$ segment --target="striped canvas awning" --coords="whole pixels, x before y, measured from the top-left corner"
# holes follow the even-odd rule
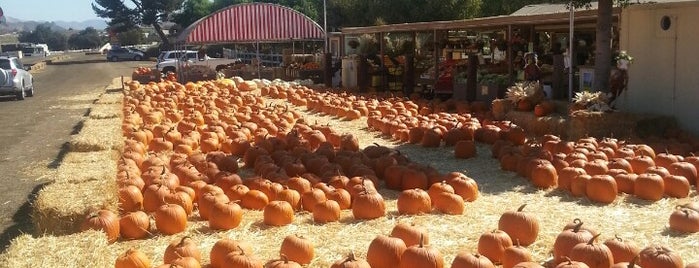
[[[276,42],[305,39],[314,39],[321,40],[326,36],[323,28],[317,23],[301,13],[290,8],[275,4],[261,3],[248,3],[229,6],[217,11],[197,21],[182,31],[176,40],[181,43],[192,44],[201,44],[247,42]]]

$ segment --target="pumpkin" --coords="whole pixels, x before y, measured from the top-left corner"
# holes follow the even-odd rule
[[[173,263],[177,259],[183,257],[190,257],[194,258],[197,262],[201,262],[201,254],[199,249],[196,243],[195,244],[190,237],[186,236],[184,237],[173,241],[169,244],[165,250],[163,257],[164,263]]]
[[[208,188],[211,190],[202,189],[203,193],[200,196],[198,203],[198,209],[200,217],[205,220],[208,220],[214,205],[218,203],[227,203],[230,201],[227,195],[225,195],[221,189],[215,186],[215,188]],[[212,190],[216,188],[218,190]]]
[[[151,262],[149,258],[142,252],[136,249],[130,248],[123,254],[118,257],[115,262],[115,268],[151,268]]]
[[[501,230],[492,230],[494,231],[487,232],[481,235],[478,241],[478,253],[485,256],[489,259],[495,264],[501,264],[505,250],[513,245],[512,241],[509,235],[505,232]]]
[[[417,214],[425,214],[431,212],[432,204],[430,196],[427,192],[419,188],[414,189],[410,189],[402,191],[399,195],[397,199],[397,207],[399,214],[405,215],[406,214],[410,215]]]
[[[670,229],[681,232],[686,233],[694,233],[699,232],[699,212],[695,210],[685,207],[677,206],[671,215],[670,214],[669,223]]]
[[[150,234],[149,230],[150,226],[150,218],[145,212],[141,211],[137,211],[133,212],[130,212],[126,214],[119,219],[119,223],[120,233],[121,237],[125,239],[139,239],[144,238]]]
[[[351,195],[347,190],[340,188],[336,188],[331,190],[331,191],[326,193],[326,197],[330,200],[336,201],[340,207],[340,210],[350,209],[351,207],[352,200],[351,199]]]
[[[618,262],[611,267],[612,268],[642,268],[639,266],[635,264],[638,262],[638,256],[634,256],[634,258],[629,262]],[[685,268],[694,268],[689,266],[688,266]]]
[[[509,211],[502,214],[498,222],[498,229],[506,232],[513,240],[518,241],[523,246],[531,245],[537,239],[539,232],[539,220],[529,213],[522,210],[526,207],[526,204],[522,204],[516,211]]]
[[[444,192],[439,194],[435,200],[433,200],[433,204],[435,209],[443,213],[451,215],[459,215],[463,214],[465,210],[465,206],[463,198],[460,195],[452,193]]]
[[[605,204],[609,204],[613,202],[616,198],[618,190],[616,182],[612,176],[606,175],[593,175],[590,179],[586,184],[586,194],[588,198],[592,201],[601,203]]]
[[[138,186],[132,185],[126,185],[119,188],[118,192],[119,200],[118,206],[120,211],[128,212],[142,210],[143,208],[143,195],[141,191]]]
[[[386,235],[379,235],[368,245],[367,257],[367,261],[372,268],[394,268],[399,267],[401,257],[407,248],[403,240],[399,238],[384,236]]]
[[[409,168],[404,171],[401,181],[401,190],[420,188],[418,189],[427,189],[429,185],[429,181],[427,175],[422,171],[415,168]]]
[[[171,263],[167,264],[163,264],[161,267],[165,266],[171,268],[175,267],[182,268],[200,268],[202,267],[199,261],[192,257],[181,257],[172,261]]]
[[[334,222],[339,221],[341,213],[341,209],[339,204],[333,200],[327,200],[317,204],[314,208],[312,213],[313,215],[313,219],[315,223],[321,223]]]
[[[81,231],[90,230],[98,230],[103,231],[106,235],[109,243],[113,243],[119,238],[120,232],[119,217],[114,213],[108,210],[103,209],[88,214],[83,221],[80,228]]]
[[[218,241],[212,246],[209,257],[210,262],[210,266],[214,268],[219,268],[224,267],[226,256],[230,253],[241,254],[239,253],[244,252],[247,254],[252,254],[252,249],[250,245],[244,242],[240,242],[227,238],[225,238]]]
[[[584,223],[578,218],[576,218],[572,220],[574,221],[568,223],[564,226],[563,231],[570,229],[575,229],[578,225]],[[583,224],[580,228],[581,230],[585,230],[592,234],[592,237],[600,233],[593,228]],[[588,241],[586,238],[583,242]]]
[[[522,262],[517,264],[512,268],[543,268],[545,267],[535,262]]]
[[[540,163],[532,168],[531,173],[531,182],[537,187],[541,188],[545,188],[554,187],[558,185],[558,176],[555,168],[552,164],[548,163],[548,164],[544,163]]]
[[[679,254],[674,251],[668,247],[655,245],[651,245],[641,250],[639,254],[639,260],[638,265],[644,268],[683,268],[684,266],[683,261]]]
[[[472,140],[461,140],[455,143],[454,154],[456,158],[465,159],[471,158],[476,156],[477,152],[475,144],[476,143]]]
[[[615,175],[614,176],[615,181],[616,180],[619,193],[621,193],[634,194],[635,182],[638,176],[637,174],[633,173],[620,173]],[[615,169],[610,169],[613,170]]]
[[[230,201],[228,202],[219,202],[213,205],[210,216],[208,220],[210,228],[216,230],[227,230],[235,228],[239,225],[242,220],[242,216],[243,212],[240,206],[236,201]]]
[[[656,174],[648,173],[644,173],[637,177],[634,183],[634,194],[639,198],[651,201],[656,201],[660,200],[663,196],[665,191],[664,188],[664,181],[662,177]]]
[[[314,247],[312,243],[307,239],[303,237],[296,235],[290,235],[285,237],[281,244],[280,253],[281,255],[285,255],[288,259],[296,262],[300,264],[309,264],[315,256],[314,251]]]
[[[455,191],[453,187],[444,180],[443,181],[434,183],[430,186],[427,192],[431,200],[437,197],[441,192],[455,193]]]
[[[263,266],[266,268],[299,268],[303,267],[298,263],[290,260],[284,255],[280,255],[280,259],[272,260],[268,262]]]
[[[571,167],[566,167],[556,172],[558,172],[558,188],[564,190],[570,191],[571,187],[571,183],[576,176],[586,174],[585,170],[581,168]]]
[[[187,225],[187,215],[185,211],[181,206],[174,204],[166,204],[159,207],[155,212],[155,216],[154,216],[156,227],[162,234],[170,235],[182,232],[186,229]]]
[[[652,158],[646,155],[638,155],[628,160],[634,173],[639,174],[647,173],[646,172],[646,170],[651,167],[655,166],[655,164]]]
[[[280,226],[287,225],[293,222],[294,218],[294,210],[292,206],[288,202],[284,201],[272,201],[264,207],[263,216],[263,222],[267,225],[276,226]]]
[[[399,238],[404,241],[407,247],[413,246],[419,244],[422,238],[424,243],[429,243],[429,237],[425,231],[421,228],[413,224],[401,223],[397,223],[394,227],[391,232],[390,236]]]
[[[422,235],[419,240],[419,244],[408,247],[402,254],[399,267],[402,268],[421,268],[425,267],[444,268],[444,259],[440,252],[435,248],[426,245]]]
[[[470,202],[474,201],[478,198],[479,194],[479,190],[476,181],[471,178],[460,172],[451,172],[446,174],[444,178],[447,182],[447,183],[453,187],[454,191],[457,195],[461,196],[464,201]]]
[[[263,192],[258,190],[250,190],[242,197],[241,202],[241,206],[244,208],[254,210],[263,210],[268,203],[269,203],[269,199],[267,195]]]
[[[572,195],[576,197],[581,197],[586,195],[587,188],[587,184],[591,178],[591,176],[586,174],[582,174],[584,175],[579,175],[575,177],[571,180],[571,186],[570,190]]]
[[[303,209],[310,212],[313,212],[314,207],[319,203],[323,202],[327,200],[326,194],[320,189],[316,188],[312,188],[312,189],[306,192],[301,195],[301,201]]]
[[[640,248],[636,244],[631,241],[625,240],[615,234],[615,237],[607,240],[603,243],[611,250],[613,257],[615,263],[624,262],[630,262],[640,253]]]
[[[376,191],[372,190],[365,189],[355,197],[351,207],[353,215],[355,219],[373,219],[381,217],[385,215],[385,205],[384,200],[381,194]]]
[[[554,261],[558,263],[565,261],[567,256],[570,256],[570,251],[577,245],[588,241],[593,238],[593,234],[589,231],[582,228],[583,222],[578,220],[578,223],[571,229],[564,229],[556,238],[553,245],[553,249]]]
[[[248,268],[263,268],[263,263],[260,261],[254,258],[241,248],[239,251],[235,252],[228,253],[224,258],[222,262],[224,264],[218,267],[225,267]]]
[[[337,261],[333,263],[330,267],[331,268],[371,268],[371,267],[367,261],[363,259],[356,258],[354,252],[349,252],[351,253],[347,257]]]
[[[571,260],[582,262],[586,264],[591,268],[607,268],[611,267],[614,263],[613,257],[611,252],[607,246],[603,244],[599,243],[595,243],[595,241],[599,235],[598,234],[585,243],[580,243],[573,247],[570,251],[569,256]]]
[[[463,251],[460,251],[455,257],[452,263],[451,268],[495,268],[496,266],[486,257],[482,255],[475,253],[475,254]]]
[[[675,198],[683,198],[688,196],[690,191],[690,184],[688,180],[684,176],[676,175],[668,175],[663,177],[664,189],[665,195]]]
[[[507,247],[503,253],[501,262],[503,268],[510,268],[521,262],[527,262],[532,261],[532,257],[529,251],[524,247],[520,245],[519,241],[515,241],[515,243],[513,246]]]
[[[177,191],[171,190],[170,194],[166,195],[164,199],[166,203],[179,205],[180,206],[184,209],[187,215],[191,215],[192,212],[194,208],[193,201],[192,197],[188,193],[181,191]]]
[[[588,268],[590,267],[586,264],[582,262],[574,261],[569,258],[566,257],[566,260],[557,265],[555,268]]]
[[[697,183],[697,170],[696,166],[688,162],[677,162],[672,164],[667,168],[671,175],[676,175],[683,176],[693,185]]]

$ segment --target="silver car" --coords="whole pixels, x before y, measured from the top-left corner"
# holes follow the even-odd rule
[[[133,49],[121,47],[116,47],[109,50],[106,57],[108,61],[130,60],[139,61],[145,58],[145,56],[143,52]]]
[[[0,95],[15,95],[17,100],[23,100],[27,97],[32,97],[34,94],[33,78],[32,74],[27,71],[21,62],[17,57],[12,57],[2,56],[0,59]]]

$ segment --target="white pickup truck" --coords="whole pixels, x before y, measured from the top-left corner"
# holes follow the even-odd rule
[[[207,55],[202,55],[196,51],[184,50],[176,50],[174,51],[165,51],[160,54],[157,60],[156,68],[163,73],[174,72],[176,73],[182,67],[194,65],[201,65],[206,66],[216,71],[225,68],[230,65],[241,62],[241,59],[216,58],[212,58]]]

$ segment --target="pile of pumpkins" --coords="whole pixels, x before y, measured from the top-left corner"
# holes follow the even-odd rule
[[[523,210],[526,205],[522,205],[518,210],[503,213],[498,221],[498,228],[484,233],[478,239],[477,252],[461,251],[455,257],[450,267],[455,268],[491,267],[516,268],[537,268],[541,267],[570,268],[608,267],[615,268],[639,267],[660,268],[692,268],[699,267],[699,263],[692,263],[685,266],[681,257],[669,247],[651,245],[642,249],[633,242],[616,236],[601,243],[597,241],[600,234],[591,228],[584,226],[582,221],[577,219],[566,225],[556,237],[553,246],[553,258],[542,264],[532,259],[531,254],[526,246],[533,244],[539,235],[539,224],[537,219]],[[365,259],[357,258],[351,251],[348,256],[331,264],[330,268],[353,267],[367,268],[428,267],[440,268],[445,266],[444,258],[437,247],[430,245],[429,235],[422,227],[404,222],[399,222],[394,226],[389,235],[379,235],[369,243]],[[248,243],[225,238],[216,242],[211,249],[209,256],[210,267],[216,268],[223,267],[301,267],[310,263],[315,256],[315,250],[312,242],[300,236],[290,234],[282,241],[279,252],[281,258],[267,261],[265,264],[254,256],[252,247]],[[200,267],[201,253],[197,244],[188,237],[183,237],[172,242],[165,250],[163,257],[164,263],[162,267]],[[151,267],[151,261],[145,254],[135,249],[130,249],[116,259],[115,268],[135,267]]]
[[[523,139],[501,139],[495,142],[492,148],[492,156],[499,159],[503,170],[513,171],[528,179],[539,188],[557,187],[579,197],[585,196],[593,201],[606,204],[614,202],[619,193],[626,193],[645,200],[656,201],[664,197],[684,198],[688,196],[692,185],[697,184],[697,165],[699,165],[699,157],[691,156],[686,157],[668,153],[656,153],[654,149],[644,144],[630,144],[611,138],[598,139],[589,137],[573,141],[562,140],[554,135],[544,135],[540,142],[527,142],[525,135]]]
[[[429,189],[432,184],[444,181],[451,183],[458,191],[447,191],[443,194],[459,202],[449,205],[463,208],[465,200],[472,201],[479,194],[474,180],[460,173],[442,174],[432,167],[413,162],[399,152],[383,146],[371,145],[360,151],[356,137],[349,134],[340,134],[328,126],[306,124],[299,114],[280,106],[266,105],[264,98],[248,93],[256,84],[240,80],[217,80],[183,84],[167,81],[142,85],[135,81],[128,84],[123,104],[124,119],[121,127],[126,138],[122,155],[118,162],[117,180],[119,201],[119,214],[106,210],[95,211],[84,219],[81,228],[104,230],[111,244],[121,238],[126,240],[147,238],[157,232],[166,235],[183,233],[195,212],[213,230],[226,230],[235,228],[240,224],[245,210],[262,210],[265,224],[275,226],[291,224],[297,211],[310,211],[316,223],[339,221],[341,210],[350,209],[355,219],[373,219],[386,215],[384,198],[378,191],[381,182],[393,189]],[[242,178],[238,173],[241,162],[256,174],[252,177]],[[454,214],[453,209],[443,212]]]

